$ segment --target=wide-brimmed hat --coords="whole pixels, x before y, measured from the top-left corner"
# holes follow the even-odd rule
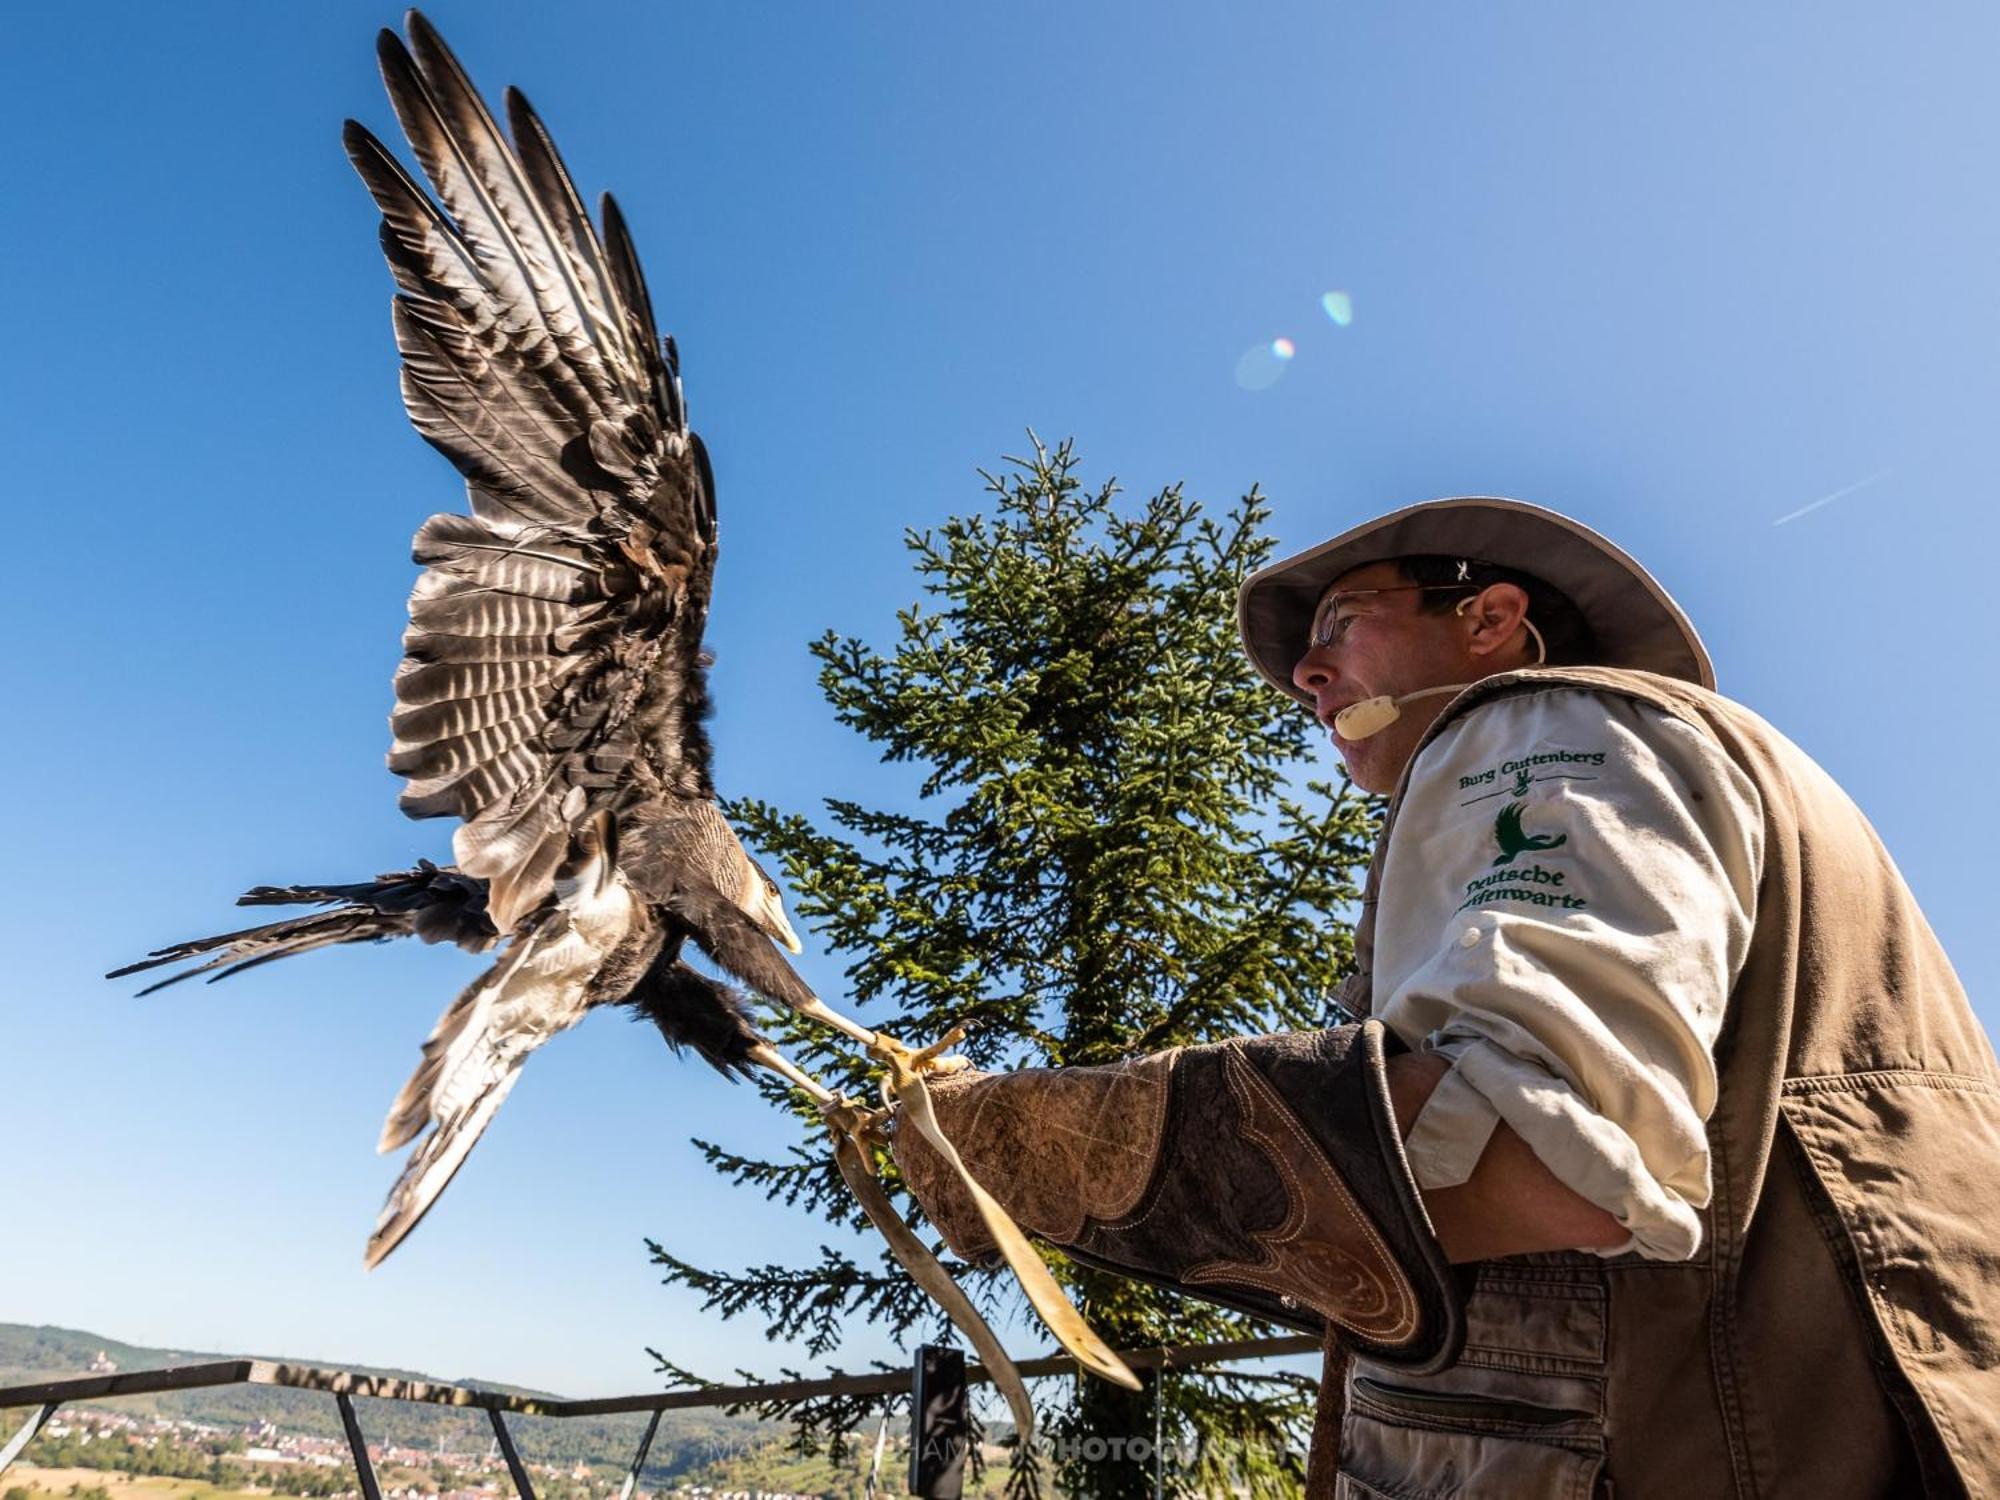
[[[1592,665],[1642,669],[1714,689],[1712,661],[1690,620],[1648,571],[1617,546],[1582,524],[1548,509],[1507,498],[1472,496],[1430,500],[1382,516],[1252,574],[1240,588],[1238,624],[1249,659],[1272,685],[1310,707],[1313,700],[1294,686],[1290,674],[1304,653],[1316,606],[1334,580],[1367,564],[1410,556],[1441,555],[1505,567],[1535,576],[1570,598],[1596,637]]]

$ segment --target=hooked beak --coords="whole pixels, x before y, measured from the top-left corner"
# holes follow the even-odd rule
[[[759,892],[755,907],[750,914],[757,925],[776,941],[793,954],[802,953],[802,943],[789,922],[779,896],[774,893]]]
[[[746,856],[743,865],[743,883],[738,890],[737,905],[757,927],[793,954],[802,953],[802,945],[786,916],[781,895],[776,886],[756,863]]]

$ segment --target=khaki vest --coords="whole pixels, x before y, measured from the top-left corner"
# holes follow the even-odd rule
[[[1569,1254],[1512,1257],[1472,1266],[1466,1353],[1451,1371],[1418,1380],[1356,1360],[1347,1375],[1335,1494],[1345,1497],[1595,1497],[1850,1497],[2000,1493],[2000,1067],[1943,952],[1873,829],[1825,772],[1752,713],[1712,693],[1653,674],[1607,669],[1543,669],[1484,680],[1453,701],[1425,741],[1470,707],[1493,697],[1563,686],[1626,694],[1707,732],[1753,780],[1765,806],[1765,857],[1753,937],[1716,1049],[1721,1092],[1708,1126],[1715,1186],[1697,1256],[1680,1264]],[[1367,1014],[1376,876],[1371,872],[1346,1002]],[[1376,860],[1393,835],[1401,789],[1389,806]]]

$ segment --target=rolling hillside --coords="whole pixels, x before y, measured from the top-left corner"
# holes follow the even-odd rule
[[[307,1357],[250,1351],[171,1350],[131,1345],[95,1333],[0,1322],[0,1387],[86,1375],[101,1353],[122,1372],[252,1356],[303,1364],[329,1363]],[[170,1416],[232,1428],[266,1420],[287,1431],[334,1438],[342,1433],[333,1398],[321,1392],[244,1385],[107,1399],[83,1404]],[[629,1463],[644,1428],[644,1415],[559,1420],[509,1415],[509,1427],[524,1458],[534,1462],[623,1467]],[[665,1481],[701,1467],[722,1451],[737,1450],[786,1435],[782,1427],[705,1411],[665,1413],[645,1470],[649,1482]],[[483,1452],[491,1437],[485,1412],[365,1399],[356,1406],[368,1438],[372,1441]],[[522,1394],[552,1394],[470,1378],[379,1367],[354,1367],[376,1375],[453,1383]],[[0,1442],[26,1413],[0,1419]]]

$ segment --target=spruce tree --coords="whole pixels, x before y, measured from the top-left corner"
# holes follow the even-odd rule
[[[1069,443],[1051,451],[1038,443],[987,482],[988,510],[905,536],[925,601],[901,612],[891,652],[830,632],[811,646],[838,720],[923,775],[910,812],[829,798],[823,823],[749,799],[729,809],[748,840],[783,862],[798,916],[848,962],[845,998],[872,1025],[919,1044],[962,1022],[972,1029],[961,1051],[983,1069],[1098,1064],[1181,1044],[1330,1023],[1331,991],[1353,961],[1349,911],[1373,835],[1376,807],[1344,783],[1298,782],[1315,751],[1308,717],[1286,708],[1243,658],[1233,620],[1238,583],[1268,557],[1267,507],[1255,490],[1217,517],[1173,486],[1135,508],[1119,504],[1115,484],[1085,487]],[[1296,1494],[1314,1382],[1282,1372],[1212,1368],[1166,1375],[1164,1426],[1171,1494]],[[855,1317],[914,1343],[938,1314],[885,1254],[871,1265],[824,1246],[817,1264],[703,1270],[651,1244],[667,1281],[696,1289],[721,1316],[758,1315],[772,1337],[802,1338],[816,1360],[832,1353]],[[1062,1494],[1149,1497],[1154,1420],[1151,1378],[1136,1395],[1092,1379],[1037,1382],[1035,1396]],[[1072,1264],[1049,1251],[1058,1276],[1112,1347],[1211,1342],[1281,1331],[1200,1302]],[[697,1141],[709,1162],[734,1181],[841,1223],[864,1224],[833,1168],[814,1111],[772,1086],[805,1129],[784,1161],[755,1160]],[[866,1060],[779,1018],[784,1038],[829,1083],[872,1097]],[[868,1402],[839,1400],[784,1407],[809,1443],[868,1418]],[[947,1262],[980,1303],[1004,1315],[1018,1308],[1005,1273]]]

